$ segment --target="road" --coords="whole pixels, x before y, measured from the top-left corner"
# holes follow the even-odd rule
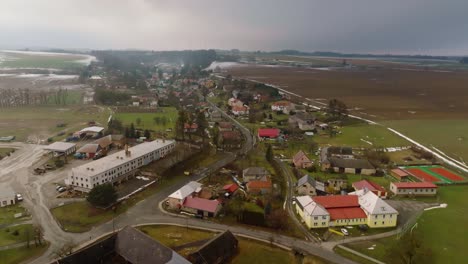
[[[294,210],[294,207],[292,203],[292,198],[295,191],[295,186],[293,180],[293,176],[291,171],[284,162],[277,158],[273,160],[278,163],[282,172],[286,179],[287,189],[284,206],[290,217],[294,222],[298,228],[302,231],[305,236],[309,241],[313,241],[319,243],[320,241],[310,233],[310,232],[299,220]]]

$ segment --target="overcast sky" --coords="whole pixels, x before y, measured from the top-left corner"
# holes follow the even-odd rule
[[[218,49],[265,50],[296,49],[306,51],[327,51],[412,54],[468,54],[468,0],[263,0],[42,0],[0,0],[0,47],[7,48],[44,47],[65,48],[174,50],[220,48]]]

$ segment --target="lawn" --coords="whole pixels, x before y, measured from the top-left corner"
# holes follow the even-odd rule
[[[85,66],[86,65],[78,61],[87,59],[87,56],[80,55],[66,54],[68,55],[60,54],[50,54],[44,55],[36,53],[3,53],[8,56],[14,59],[10,60],[6,60],[0,64],[1,67],[18,68],[42,68],[65,69],[77,69]]]
[[[3,246],[22,242],[27,241],[28,237],[28,232],[30,241],[33,241],[34,233],[33,226],[30,224],[25,224],[23,225],[19,225],[10,227],[2,228],[0,230],[0,247]],[[17,232],[16,234],[15,236],[15,232]]]
[[[252,263],[259,264],[294,263],[295,259],[294,255],[290,252],[281,249],[276,247],[261,243],[251,240],[240,238],[239,243],[240,253],[232,259],[232,264],[237,264]]]
[[[195,229],[188,228],[176,226],[168,226],[153,225],[149,226],[138,227],[140,230],[161,243],[171,248],[180,246],[189,243],[201,240],[212,239],[216,234],[211,232],[202,231]]]
[[[75,105],[82,104],[83,100],[83,91],[79,90],[67,90],[66,94],[65,105]],[[55,97],[52,95],[48,97],[48,101],[47,103],[51,105],[57,105],[55,101]]]
[[[451,120],[430,119],[426,120],[402,120],[385,122],[385,124],[422,144],[426,146],[434,146],[451,157],[466,162],[468,161],[468,120]]]
[[[4,157],[10,154],[11,153],[12,153],[16,150],[13,148],[0,148],[0,160]]]
[[[41,255],[47,250],[49,244],[45,244],[41,246],[37,247],[33,245],[33,242],[29,249],[26,246],[18,248],[0,251],[0,263],[5,264],[15,264],[24,262],[27,260],[37,257]]]
[[[327,134],[322,134],[314,137],[315,141],[320,144],[326,144],[340,146],[363,147],[398,147],[411,145],[409,142],[391,132],[384,127],[378,125],[364,124],[359,124],[355,125],[345,126],[337,130],[342,133],[330,138]],[[366,143],[368,142],[373,144]]]
[[[91,106],[82,107],[76,106],[36,106],[38,107],[5,108],[0,111],[0,136],[4,136],[15,135],[17,141],[26,141],[29,137],[45,139],[56,134],[61,131],[65,131],[67,133],[71,133],[86,126],[89,121],[93,120],[106,127],[108,118],[110,114],[108,109]],[[57,123],[65,123],[68,125],[63,128],[56,128]]]
[[[462,223],[468,223],[468,208],[465,203],[468,197],[468,186],[444,186],[439,188],[439,198],[440,202],[447,203],[448,207],[444,209],[436,209],[424,212],[420,219],[418,220],[418,224],[413,233],[418,239],[422,241],[424,246],[431,249],[434,263],[464,263],[468,257],[468,253],[466,250],[466,239],[468,236],[468,226]],[[387,263],[399,263],[396,259],[389,256],[388,252],[398,245],[399,241],[394,237],[387,238],[376,240],[351,243],[346,245],[355,250]],[[447,231],[453,226],[456,233]],[[372,251],[367,248],[375,245]]]
[[[17,204],[5,207],[0,207],[0,226],[11,224],[20,219],[15,219],[14,216],[16,214],[21,213],[25,215],[27,211],[24,208]]]
[[[152,131],[164,133],[169,127],[173,131],[168,133],[170,137],[175,137],[175,124],[178,117],[178,112],[176,108],[172,107],[160,107],[161,112],[149,113],[116,113],[115,118],[121,121],[124,126],[129,126],[132,122],[136,128],[152,130]],[[161,122],[163,121],[157,122],[158,117],[159,119],[166,118],[166,123]],[[140,122],[141,123],[137,122],[139,117]]]

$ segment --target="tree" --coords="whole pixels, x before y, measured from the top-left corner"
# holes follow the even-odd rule
[[[121,121],[117,119],[112,119],[109,124],[108,127],[111,133],[122,133],[124,129]]]
[[[400,259],[401,263],[409,264],[422,263],[434,263],[432,256],[432,252],[430,248],[427,248],[424,244],[423,240],[418,239],[415,234],[405,234],[400,240],[399,243],[395,243],[394,247],[387,251],[387,254],[392,257],[392,259],[396,258]]]
[[[198,112],[197,117],[198,130],[197,131],[200,137],[202,137],[203,142],[205,142],[206,138],[205,132],[207,128],[208,130],[209,125],[204,112],[203,111],[199,111],[201,112]]]
[[[188,115],[186,111],[184,110],[180,110],[178,114],[178,118],[176,122],[176,129],[175,127],[176,134],[176,138],[178,138],[182,140],[185,140],[185,135],[184,126],[188,121]]]
[[[213,144],[218,147],[220,142],[219,143],[220,139],[220,133],[219,128],[218,126],[214,126],[213,131],[213,136],[212,141],[213,139]]]
[[[137,126],[139,126],[141,123],[141,119],[142,118],[138,117],[137,116],[136,121]]]
[[[336,99],[331,99],[329,102],[327,112],[333,117],[338,118],[336,117],[346,116],[347,114],[348,113],[346,104],[343,102]]]
[[[101,184],[103,185],[98,185],[92,189],[89,193],[87,197],[87,201],[94,206],[103,207],[107,207],[116,202],[117,198],[117,193],[113,185],[111,184]]]
[[[144,137],[147,139],[151,139],[151,134],[149,130],[147,129],[145,129],[144,132]]]
[[[271,144],[268,144],[268,145],[266,153],[266,160],[270,162],[273,161],[274,157],[273,150]]]
[[[267,219],[268,221],[268,225],[272,228],[276,229],[285,230],[288,228],[288,215],[286,211],[281,209],[277,209],[273,211],[270,214]]]
[[[130,126],[129,132],[130,138],[135,138],[135,127],[133,123],[131,123]]]

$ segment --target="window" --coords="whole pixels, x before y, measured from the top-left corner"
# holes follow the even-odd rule
[[[314,226],[317,226],[318,224],[319,223],[314,223]]]
[[[386,222],[382,221],[382,225],[386,224],[384,223]]]
[[[316,216],[315,215],[314,220],[318,220],[318,217]]]
[[[326,219],[326,216],[322,216],[322,219]]]
[[[322,222],[322,225],[326,225],[326,223],[324,222]]]
[[[377,222],[374,222],[374,225],[377,225]]]

